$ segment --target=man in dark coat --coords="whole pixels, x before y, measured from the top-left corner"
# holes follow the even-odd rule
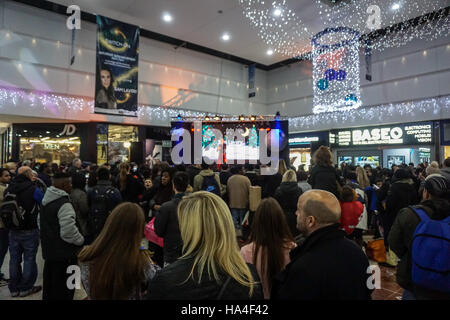
[[[184,172],[177,172],[172,181],[175,194],[172,200],[169,201],[162,204],[160,210],[155,219],[154,226],[156,234],[164,239],[164,245],[163,249],[164,259],[164,267],[175,261],[182,255],[182,245],[183,245],[179,228],[177,213],[178,205],[184,195],[185,195],[186,189],[189,183],[189,176]]]
[[[10,291],[11,297],[24,297],[35,293],[41,290],[42,286],[34,286],[38,273],[36,259],[39,243],[38,215],[43,196],[42,192],[32,181],[33,174],[31,168],[26,166],[23,166],[18,169],[18,174],[12,181],[5,192],[5,197],[7,193],[15,194],[18,205],[22,207],[25,211],[23,224],[15,229],[11,229],[9,235],[9,240],[10,262],[9,267],[10,279],[8,286]],[[23,269],[21,264],[23,260]]]
[[[418,215],[409,207],[404,207],[398,214],[389,235],[389,241],[391,248],[397,255],[400,259],[397,268],[397,283],[404,289],[403,296],[403,300],[426,299],[441,299],[450,300],[450,287],[448,292],[438,292],[415,286],[412,280],[412,262],[411,253],[413,236],[417,227],[421,221]],[[430,218],[434,220],[442,220],[446,218],[450,215],[450,181],[442,176],[430,176],[425,181],[422,203],[414,208],[423,209]],[[422,248],[424,251],[428,248]]]
[[[282,272],[274,277],[271,299],[327,300],[371,300],[371,292],[367,284],[369,276],[368,272],[369,262],[362,250],[353,242],[345,237],[345,232],[339,229],[339,222],[341,211],[339,202],[335,196],[327,191],[317,190],[309,190],[298,199],[297,222],[297,228],[306,238],[304,243],[290,252],[291,261]]]

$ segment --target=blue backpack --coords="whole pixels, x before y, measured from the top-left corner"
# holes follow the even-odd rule
[[[414,233],[412,243],[412,279],[415,285],[432,290],[446,292],[450,292],[450,216],[442,220],[432,220],[423,209],[410,207],[419,217],[421,220]]]
[[[220,196],[220,187],[217,182],[215,176],[215,174],[214,174],[210,176],[205,176],[204,175],[202,184],[201,189],[202,190],[206,191],[211,192],[219,196]]]

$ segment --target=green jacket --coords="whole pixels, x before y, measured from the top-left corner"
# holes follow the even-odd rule
[[[416,229],[421,220],[411,208],[407,207],[400,210],[389,233],[388,240],[391,248],[400,260],[397,266],[397,281],[400,286],[405,289],[414,292],[417,299],[431,299],[442,298],[441,294],[415,287],[412,281],[412,273],[411,252],[413,236]],[[442,199],[437,199],[433,200],[427,200],[420,203],[421,204],[413,207],[418,208],[422,208],[428,215],[431,219],[438,220],[444,219],[450,215],[450,201]]]

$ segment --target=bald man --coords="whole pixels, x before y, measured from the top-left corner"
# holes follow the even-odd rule
[[[11,297],[15,297],[19,296],[24,297],[35,293],[41,290],[42,286],[34,286],[37,278],[37,269],[36,258],[39,242],[39,232],[37,220],[43,196],[43,193],[32,181],[33,176],[31,167],[23,166],[18,169],[18,174],[11,182],[5,192],[5,201],[7,198],[8,194],[15,195],[15,199],[17,203],[24,211],[23,219],[18,226],[10,229],[9,236],[9,243],[10,261],[9,268],[10,280],[8,284]],[[23,260],[23,270],[21,265]]]
[[[299,197],[297,207],[297,228],[306,238],[303,244],[290,252],[291,261],[282,272],[274,278],[271,295],[272,299],[325,300],[371,300],[371,291],[367,286],[367,280],[369,276],[367,269],[369,265],[368,259],[361,249],[352,241],[347,239],[344,231],[340,230],[339,220],[341,215],[340,203],[333,194],[326,191],[313,189],[306,192]]]

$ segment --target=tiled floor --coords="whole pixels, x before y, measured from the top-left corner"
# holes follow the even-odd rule
[[[373,300],[401,300],[402,290],[397,284],[395,280],[395,268],[380,266],[381,276],[381,289],[377,289],[373,292],[372,297]],[[18,300],[42,300],[42,291],[33,295],[23,298],[11,298],[9,294],[8,286],[4,286],[0,288],[0,300],[9,300],[13,299]],[[42,285],[42,278],[43,262],[40,247],[39,249],[37,259],[38,269],[39,273],[36,285]],[[81,300],[86,297],[86,293],[82,290],[76,290],[74,300]],[[7,254],[2,270],[8,277],[9,273],[8,271],[9,261],[9,254]],[[143,241],[142,245],[146,246],[146,241]],[[371,264],[378,264],[375,262],[371,261]]]

